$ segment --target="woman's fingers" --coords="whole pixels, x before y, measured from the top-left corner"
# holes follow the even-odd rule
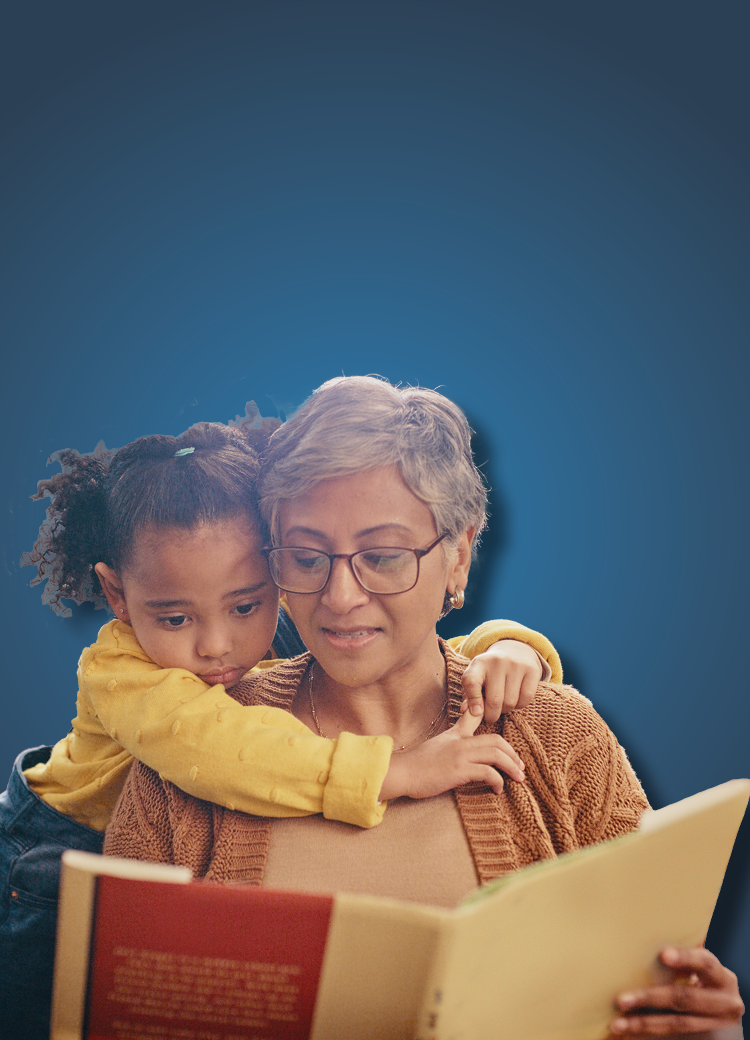
[[[672,984],[649,987],[620,994],[615,1003],[622,1014],[611,1023],[611,1031],[616,1034],[665,1035],[708,1031],[736,1024],[744,1013],[744,1006],[740,996],[736,975],[721,964],[713,954],[703,948],[679,949],[668,947],[660,952],[662,962],[677,973],[677,977]]]
[[[678,983],[649,988],[622,996],[616,1003],[622,1011],[632,1011],[640,1008],[675,1011],[687,1015],[698,1015],[731,1018],[742,1014],[743,1005],[739,996],[722,990],[706,989]]]
[[[707,1033],[718,1029],[737,1025],[737,1018],[722,1020],[712,1017],[700,1017],[680,1015],[661,1014],[656,1015],[636,1015],[625,1018],[619,1018],[610,1023],[610,1032],[616,1035],[682,1036],[693,1033]]]
[[[703,946],[688,948],[665,947],[660,953],[660,958],[665,965],[671,969],[684,975],[695,974],[702,986],[731,990],[739,993],[737,978],[735,973],[723,966],[717,957]]]

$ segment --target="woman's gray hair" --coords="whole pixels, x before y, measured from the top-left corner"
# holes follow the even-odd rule
[[[267,451],[261,489],[261,509],[277,544],[279,507],[283,501],[297,498],[321,482],[383,466],[397,466],[407,487],[431,509],[438,534],[448,533],[447,543],[454,543],[463,532],[474,526],[474,542],[486,524],[486,490],[480,473],[474,463],[470,444],[471,430],[461,409],[436,391],[417,387],[397,387],[382,379],[369,376],[338,377],[323,384],[272,437]]]

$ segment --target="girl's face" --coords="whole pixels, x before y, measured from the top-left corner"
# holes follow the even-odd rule
[[[278,592],[269,575],[265,557],[260,553],[261,539],[254,525],[246,518],[232,518],[192,528],[145,528],[136,538],[131,557],[120,575],[102,563],[95,566],[111,607],[119,619],[129,621],[144,652],[163,668],[176,667],[191,671],[209,683],[232,687],[268,652],[277,624]]]
[[[440,544],[421,560],[418,583],[409,592],[380,596],[365,591],[357,582],[346,560],[334,560],[327,587],[315,594],[286,594],[301,638],[330,677],[344,686],[359,687],[375,683],[426,662],[433,669],[436,646],[435,624],[442,610],[445,592],[466,585],[470,561],[471,532],[465,532],[455,553],[446,554]],[[381,467],[355,475],[323,481],[307,493],[282,504],[280,511],[280,546],[308,547],[332,554],[348,554],[379,547],[426,548],[442,533],[436,530],[431,510],[408,489],[396,467]]]

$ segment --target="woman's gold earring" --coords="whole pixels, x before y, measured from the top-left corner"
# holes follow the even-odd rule
[[[452,609],[460,609],[463,607],[465,600],[464,590],[458,586],[454,593],[448,597]]]

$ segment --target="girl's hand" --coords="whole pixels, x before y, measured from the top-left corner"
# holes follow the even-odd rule
[[[701,1033],[738,1024],[744,1012],[736,975],[724,967],[713,954],[701,947],[689,949],[678,949],[667,947],[660,952],[661,962],[676,973],[673,983],[620,994],[615,1002],[621,1014],[609,1026],[614,1036],[633,1035],[667,1036],[677,1034]]]
[[[537,686],[542,676],[542,665],[535,650],[525,643],[512,639],[502,639],[490,646],[488,650],[474,658],[466,669],[462,679],[464,698],[461,710],[483,718],[490,724],[494,724],[503,713],[526,706],[534,700]]]
[[[524,779],[524,765],[510,744],[497,734],[473,735],[481,721],[481,716],[465,712],[453,726],[410,751],[392,755],[390,767],[380,792],[380,799],[385,800],[402,796],[418,799],[435,796],[473,781],[478,781],[489,785],[497,795],[501,793],[504,782],[499,769],[521,783]]]

